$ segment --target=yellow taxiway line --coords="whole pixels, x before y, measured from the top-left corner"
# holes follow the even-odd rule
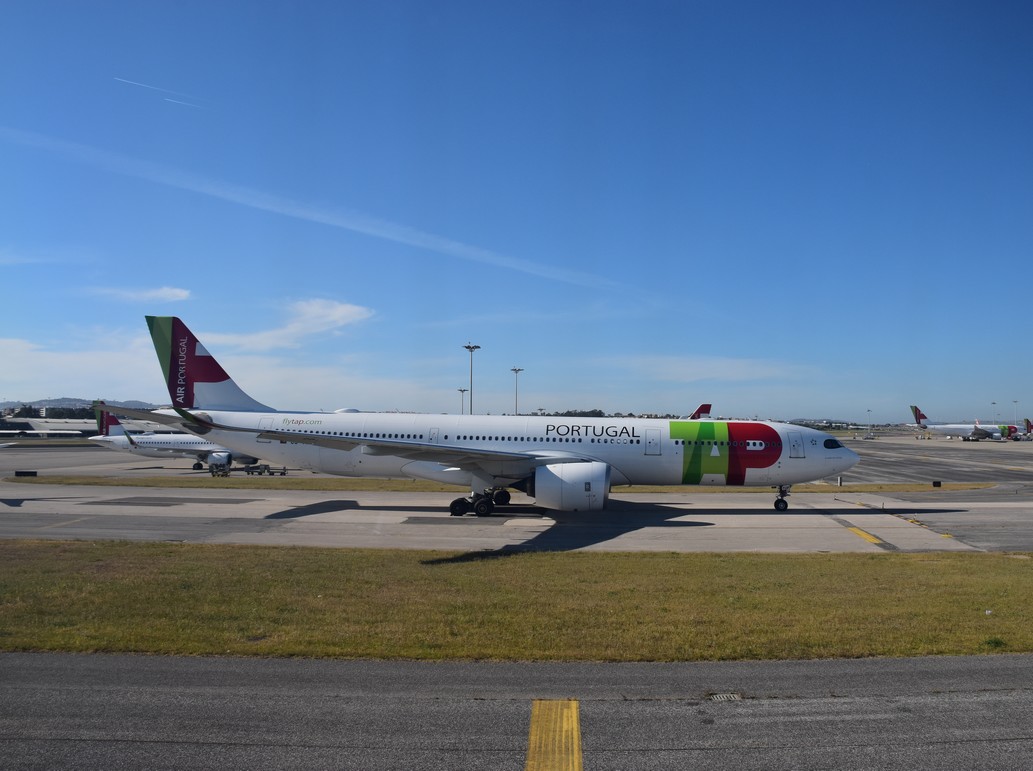
[[[849,527],[848,530],[849,530],[863,539],[871,543],[876,544],[883,543],[880,539],[869,533],[857,527]]]
[[[579,703],[575,700],[535,700],[532,705],[528,752],[525,771],[582,771],[583,767],[579,718]]]

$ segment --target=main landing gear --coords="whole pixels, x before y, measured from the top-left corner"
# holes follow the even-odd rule
[[[464,516],[471,512],[478,516],[488,516],[492,514],[495,507],[509,504],[511,497],[509,491],[503,488],[488,488],[482,493],[474,493],[468,498],[458,498],[452,501],[449,507],[451,516]]]
[[[782,512],[788,510],[788,502],[786,499],[790,494],[791,485],[780,485],[778,488],[778,496],[774,503],[774,507],[777,511]]]

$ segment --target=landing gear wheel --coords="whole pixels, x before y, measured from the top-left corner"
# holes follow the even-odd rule
[[[511,499],[511,495],[509,491],[504,489],[494,491],[493,498],[494,504],[502,506],[510,504]]]
[[[459,498],[452,501],[449,507],[450,515],[460,517],[465,515],[470,512],[470,504],[468,500],[464,498]]]
[[[473,511],[478,516],[488,516],[494,511],[494,505],[490,497],[485,496],[477,499],[473,505]]]
[[[788,502],[783,498],[778,498],[774,503],[774,507],[777,511],[782,512],[788,510]]]
[[[201,462],[195,462],[192,467],[192,469],[196,471],[203,470],[204,466]]]

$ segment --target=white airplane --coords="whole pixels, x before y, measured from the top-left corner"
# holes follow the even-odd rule
[[[916,427],[931,432],[949,436],[958,436],[964,441],[978,441],[982,439],[994,439],[1011,438],[1018,434],[1018,427],[1011,425],[983,425],[977,420],[972,423],[952,424],[933,424],[925,423],[928,419],[918,406],[912,404],[910,408],[915,419]]]
[[[221,465],[228,469],[234,461],[247,465],[256,464],[258,459],[253,456],[236,452],[194,434],[183,432],[130,434],[112,413],[98,409],[98,428],[102,432],[89,440],[109,449],[132,453],[141,456],[157,458],[182,457],[195,459],[193,470],[202,470],[206,461],[210,465]]]
[[[358,412],[336,413],[276,411],[245,394],[178,317],[146,317],[174,408],[160,411],[161,416],[118,408],[131,417],[146,417],[181,426],[227,446],[274,462],[342,476],[417,478],[467,486],[471,493],[450,503],[451,515],[486,515],[510,501],[509,487],[527,493],[543,508],[564,511],[596,511],[604,508],[612,485],[646,484],[655,485],[768,486],[777,488],[776,510],[785,511],[791,485],[838,474],[856,465],[859,456],[826,433],[796,425],[762,421],[743,421],[464,415]]]

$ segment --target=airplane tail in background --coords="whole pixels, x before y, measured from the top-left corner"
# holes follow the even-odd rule
[[[698,420],[702,418],[710,418],[712,404],[705,403],[700,405],[688,418],[692,420]]]
[[[119,436],[128,434],[117,418],[112,413],[99,409],[95,409],[98,429],[99,434],[103,436]]]
[[[162,368],[173,407],[177,409],[194,409],[275,412],[275,410],[253,399],[239,387],[178,317],[147,316],[146,318],[158,358]]]
[[[928,420],[927,416],[921,411],[919,407],[912,404],[910,408],[913,414],[916,424],[920,426],[924,426],[926,420]]]
[[[1025,426],[1025,430],[1027,434],[1033,433],[1033,422],[1029,418],[1025,418],[1024,421]]]

